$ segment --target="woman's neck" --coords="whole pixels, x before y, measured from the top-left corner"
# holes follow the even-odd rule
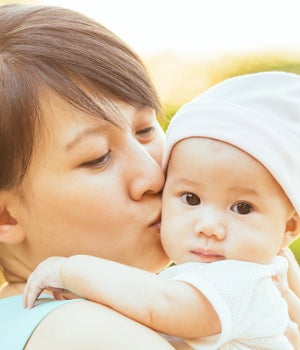
[[[22,294],[25,287],[25,283],[5,283],[1,286],[0,293],[0,299],[2,298],[6,298],[11,296],[18,295]]]

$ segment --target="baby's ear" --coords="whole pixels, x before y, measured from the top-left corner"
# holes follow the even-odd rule
[[[19,243],[24,240],[25,236],[23,229],[19,225],[17,220],[16,220],[5,206],[0,206],[0,243],[8,243],[10,244]]]
[[[300,232],[300,219],[298,214],[294,211],[292,216],[289,219],[286,224],[286,227],[284,236],[282,244],[282,248],[284,248],[288,246],[292,241],[296,239]]]

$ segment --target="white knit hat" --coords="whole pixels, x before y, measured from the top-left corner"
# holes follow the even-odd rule
[[[166,169],[172,148],[178,142],[183,139],[193,137],[206,137],[224,141],[237,147],[251,155],[264,165],[281,186],[300,216],[300,76],[292,73],[276,72],[264,72],[240,76],[226,80],[209,89],[181,108],[174,116],[167,131],[167,138],[163,164],[164,169]]]

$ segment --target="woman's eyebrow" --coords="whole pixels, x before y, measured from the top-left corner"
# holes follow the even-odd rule
[[[99,135],[99,132],[103,131],[103,127],[95,126],[90,126],[83,129],[84,130],[79,130],[66,145],[65,147],[67,151],[71,150],[73,148],[79,143],[86,137],[88,136],[92,136]]]

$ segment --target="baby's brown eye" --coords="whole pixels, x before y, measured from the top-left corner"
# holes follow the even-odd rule
[[[200,204],[201,202],[200,198],[196,195],[192,193],[185,193],[181,195],[182,201],[186,204],[190,205],[191,206],[195,206]]]
[[[234,204],[231,208],[231,210],[236,213],[242,215],[246,215],[252,212],[254,209],[252,205],[246,202],[240,202],[236,204]]]

